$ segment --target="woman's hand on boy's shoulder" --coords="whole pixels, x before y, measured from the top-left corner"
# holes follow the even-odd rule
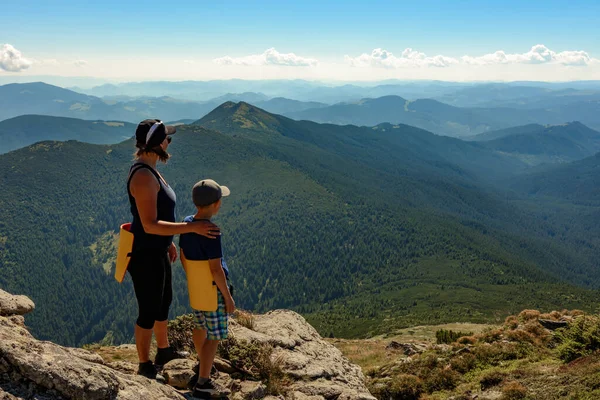
[[[192,228],[192,231],[197,234],[204,236],[208,238],[214,239],[221,235],[219,227],[213,223],[209,221],[195,221],[190,223]]]

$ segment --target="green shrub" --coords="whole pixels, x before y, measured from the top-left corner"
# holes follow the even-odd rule
[[[558,356],[565,362],[570,362],[578,358],[592,353],[600,348],[600,319],[594,316],[584,315],[578,317],[570,324],[566,328],[558,329],[555,338],[558,344],[557,348]]]
[[[437,391],[444,390],[450,390],[454,389],[457,385],[460,379],[460,374],[453,370],[449,368],[439,368],[434,370],[426,377],[424,381],[425,389],[430,393]]]
[[[282,369],[283,360],[279,357],[273,357],[273,347],[265,343],[248,342],[243,340],[238,340],[231,336],[227,339],[219,342],[218,355],[227,360],[236,368],[248,377],[263,381],[267,387],[267,392],[272,395],[285,394],[290,383],[291,382]]]
[[[497,386],[503,382],[507,378],[507,374],[503,372],[495,370],[491,370],[481,377],[480,382],[481,390],[486,390],[492,387]]]
[[[477,363],[476,358],[473,354],[466,354],[454,357],[450,362],[452,369],[462,374],[466,373],[475,368]]]
[[[168,338],[170,346],[177,351],[187,351],[191,353],[195,353],[195,350],[192,335],[192,331],[195,325],[195,318],[193,314],[185,314],[174,319],[168,322]]]
[[[437,344],[449,344],[455,342],[460,338],[466,336],[470,336],[474,334],[471,332],[464,332],[448,330],[441,329],[435,332]]]
[[[521,383],[514,381],[505,384],[502,388],[502,400],[515,400],[524,399],[527,395],[527,390]]]
[[[400,374],[387,381],[376,381],[369,385],[369,389],[373,395],[379,399],[394,400],[418,400],[423,392],[424,390],[422,379],[414,375],[406,374]]]

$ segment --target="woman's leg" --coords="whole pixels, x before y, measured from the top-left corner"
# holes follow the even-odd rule
[[[161,349],[169,347],[167,328],[168,320],[162,321],[155,321],[153,330],[156,339],[157,347]]]
[[[169,310],[172,300],[172,276],[171,263],[166,252],[161,259],[163,272],[161,285],[160,304],[157,310],[156,319],[154,323],[154,332],[158,348],[163,349],[169,347],[167,327]]]
[[[128,270],[132,278],[134,289],[138,304],[138,316],[135,327],[134,333],[140,364],[150,360],[149,355],[153,330],[158,312],[161,305],[164,282],[164,270],[160,256],[149,254],[135,254],[130,262]]]
[[[139,361],[140,363],[144,363],[150,361],[150,351],[153,329],[145,329],[136,324],[134,334]]]

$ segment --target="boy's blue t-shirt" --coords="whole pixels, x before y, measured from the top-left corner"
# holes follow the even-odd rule
[[[179,240],[179,245],[188,260],[198,260],[203,261],[205,260],[221,258],[221,263],[226,276],[227,278],[229,275],[229,271],[227,266],[223,257],[221,242],[221,238],[219,235],[216,239],[211,239],[195,233],[188,233],[184,234],[181,234]],[[184,218],[183,222],[190,222],[194,221],[194,216],[191,215]]]

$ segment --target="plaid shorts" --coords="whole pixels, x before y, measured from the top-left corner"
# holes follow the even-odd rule
[[[217,289],[218,303],[218,307],[216,311],[204,311],[194,310],[195,316],[195,328],[207,331],[207,340],[223,340],[228,338],[228,314],[226,313],[226,309],[224,299],[220,291]]]

